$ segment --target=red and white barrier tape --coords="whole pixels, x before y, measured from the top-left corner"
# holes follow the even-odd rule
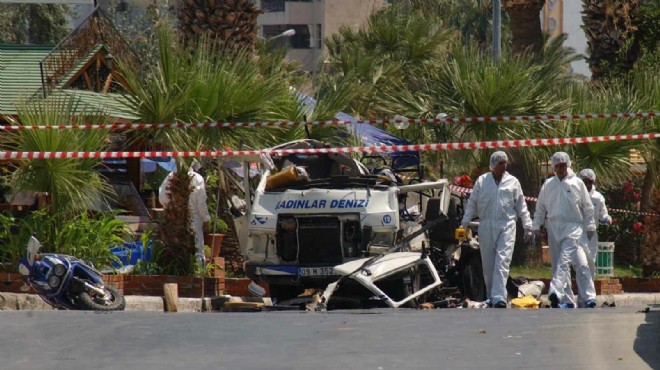
[[[345,153],[371,153],[417,151],[429,151],[475,149],[484,149],[522,147],[531,147],[570,144],[595,143],[600,142],[630,140],[644,140],[660,138],[660,133],[650,133],[646,134],[616,135],[605,136],[515,140],[508,140],[477,142],[426,144],[404,145],[396,145],[390,146],[382,145],[359,147],[279,149],[247,150],[205,151],[160,151],[138,152],[8,152],[0,151],[0,159],[66,159],[75,158],[79,159],[98,158],[134,158],[157,157],[218,157],[251,156],[263,154],[268,154],[278,156],[294,154]]]
[[[645,216],[653,216],[658,217],[660,214],[651,213],[645,212],[634,211],[608,208],[608,212],[613,213],[624,213],[640,215]],[[450,190],[460,193],[464,194],[468,194],[472,192],[472,189],[458,186],[454,185],[449,185]],[[535,202],[539,199],[534,197],[524,196],[525,200],[531,202]]]
[[[138,123],[131,123],[100,125],[36,125],[30,126],[14,125],[0,126],[0,130],[54,130],[77,129],[97,129],[120,130],[133,129],[210,128],[255,127],[270,127],[312,125],[343,125],[353,123],[348,120],[320,120],[311,122],[289,121],[263,121],[241,122],[208,122],[186,123],[158,123],[154,124]],[[629,112],[611,113],[563,114],[529,115],[477,117],[460,117],[454,118],[450,117],[428,118],[415,118],[404,120],[391,119],[357,120],[353,122],[358,123],[381,124],[406,122],[420,124],[457,123],[513,122],[520,121],[557,120],[600,119],[627,118],[647,118],[660,117],[660,112],[641,112],[633,113]]]

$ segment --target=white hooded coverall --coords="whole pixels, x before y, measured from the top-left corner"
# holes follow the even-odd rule
[[[575,300],[571,288],[570,264],[576,271],[576,277],[580,300],[584,302],[597,297],[583,245],[587,236],[583,237],[584,231],[595,231],[594,210],[589,194],[585,185],[569,167],[568,174],[561,181],[556,175],[545,181],[540,191],[533,220],[533,230],[539,230],[544,223],[548,233],[548,240],[551,257],[553,277],[549,289],[549,294],[556,293],[560,303],[575,304]]]
[[[611,218],[608,213],[604,196],[596,190],[594,185],[589,193],[594,209],[594,217],[602,223],[611,223]],[[596,233],[592,239],[587,241],[588,248],[586,249],[588,261],[593,280],[595,278],[596,268],[596,262],[598,246],[598,234]],[[595,219],[593,223],[597,223]]]
[[[195,236],[195,245],[197,250],[196,257],[198,261],[204,261],[204,235],[203,224],[211,219],[207,206],[207,196],[205,188],[205,179],[191,168],[188,173],[191,178],[192,191],[189,200],[189,207],[191,215],[191,227]],[[165,207],[169,201],[168,190],[169,183],[175,172],[171,172],[165,179],[159,188],[159,202]]]
[[[500,300],[506,300],[507,295],[506,284],[509,274],[509,268],[513,253],[516,236],[516,219],[520,216],[525,230],[530,230],[532,226],[532,221],[528,212],[522,189],[519,180],[505,171],[498,186],[491,171],[478,177],[471,194],[461,223],[465,228],[475,216],[479,217],[478,236],[484,277],[487,294],[493,303]]]

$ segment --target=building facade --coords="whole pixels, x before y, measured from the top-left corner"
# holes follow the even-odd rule
[[[544,31],[552,37],[556,37],[564,33],[567,35],[567,39],[564,43],[564,46],[574,49],[576,53],[586,56],[588,52],[588,48],[586,36],[582,28],[582,2],[575,0],[546,0],[541,17]],[[572,62],[571,67],[573,73],[580,74],[590,78],[591,74],[588,65],[584,59]]]
[[[257,5],[265,12],[257,18],[261,37],[268,39],[279,35],[286,30],[293,29],[297,32],[292,37],[279,37],[271,41],[287,48],[287,58],[300,62],[306,71],[318,71],[323,65],[325,47],[322,40],[335,33],[343,26],[358,28],[364,24],[372,13],[387,5],[388,0],[256,0]]]

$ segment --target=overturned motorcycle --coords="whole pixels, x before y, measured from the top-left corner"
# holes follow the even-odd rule
[[[25,281],[33,287],[44,301],[57,309],[107,311],[123,310],[126,304],[124,296],[115,288],[104,284],[102,278],[102,274],[91,266],[80,259],[70,256],[50,253],[38,254],[41,244],[36,238],[32,237],[27,245],[27,251],[26,258],[21,259],[19,263],[19,271]]]

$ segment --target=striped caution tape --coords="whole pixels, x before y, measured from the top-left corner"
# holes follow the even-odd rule
[[[252,156],[266,154],[277,156],[296,154],[366,153],[421,151],[457,150],[466,149],[486,149],[524,147],[533,147],[557,145],[568,145],[614,141],[633,140],[644,140],[660,138],[660,133],[649,133],[645,134],[616,135],[602,136],[540,139],[506,140],[475,142],[427,144],[393,145],[380,145],[357,147],[323,148],[300,148],[278,149],[246,150],[202,151],[157,151],[135,152],[32,152],[0,151],[0,159],[68,159],[75,158],[79,159],[132,158],[159,157],[221,157]]]
[[[426,118],[357,120],[353,121],[347,120],[320,120],[307,122],[303,121],[261,121],[239,122],[208,122],[186,123],[157,123],[153,124],[141,123],[126,123],[91,125],[14,125],[0,126],[0,130],[10,131],[33,130],[97,129],[116,130],[141,129],[161,129],[216,128],[253,127],[276,127],[310,125],[345,125],[353,123],[386,124],[400,123],[423,124],[456,123],[483,123],[552,120],[609,119],[620,118],[651,118],[660,116],[659,112],[645,112],[596,113],[566,114],[526,115],[475,117],[448,117]]]
[[[639,215],[646,216],[652,216],[656,217],[660,216],[659,214],[653,213],[634,211],[608,208],[608,213],[623,213]],[[468,194],[472,192],[472,189],[458,186],[454,185],[449,185],[450,190],[459,193],[464,194]],[[525,200],[531,202],[535,202],[539,199],[534,197],[524,196]]]

